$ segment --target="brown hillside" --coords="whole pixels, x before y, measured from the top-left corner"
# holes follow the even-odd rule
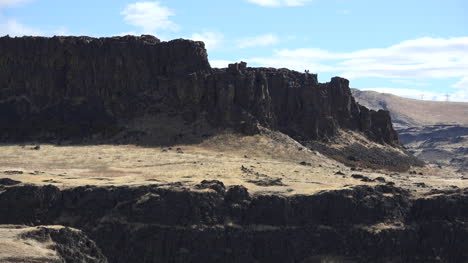
[[[468,103],[458,102],[425,101],[399,97],[391,94],[374,92],[375,91],[364,91],[353,89],[352,90],[353,95],[358,103],[371,109],[384,109],[390,111],[393,121],[397,127],[401,125],[405,127],[440,124],[453,124],[468,125]]]

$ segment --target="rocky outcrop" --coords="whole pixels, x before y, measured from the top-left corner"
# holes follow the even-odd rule
[[[245,63],[233,64],[225,69],[211,69],[203,43],[186,40],[163,42],[152,36],[131,37],[126,36],[109,38],[69,37],[40,38],[34,37],[13,38],[7,37],[0,38],[0,128],[0,137],[2,141],[46,140],[80,138],[99,133],[108,138],[120,131],[132,120],[140,116],[164,114],[181,116],[185,122],[191,123],[201,119],[206,120],[214,127],[233,128],[246,133],[257,133],[259,125],[281,131],[299,140],[320,140],[332,138],[340,128],[363,132],[372,140],[392,145],[399,145],[398,137],[392,127],[387,111],[370,111],[354,102],[347,80],[335,77],[329,83],[319,84],[315,74],[305,74],[285,69],[259,68],[248,68]]]
[[[80,231],[68,228],[59,228],[39,227],[35,230],[32,230],[21,235],[21,239],[31,239],[45,243],[52,243],[54,244],[48,247],[55,250],[61,259],[61,262],[74,263],[72,262],[89,263],[107,263],[107,260],[95,243]]]
[[[53,263],[107,263],[107,260],[95,243],[86,236],[83,232],[78,230],[60,226],[43,226],[31,227],[20,225],[0,225],[0,262],[5,263],[15,263],[19,262],[38,263],[46,262]]]
[[[412,196],[408,191],[388,185],[360,186],[350,189],[326,191],[313,195],[296,195],[287,197],[275,195],[250,195],[243,186],[225,187],[223,183],[216,181],[203,181],[193,191],[177,186],[158,185],[135,187],[81,187],[64,190],[51,186],[11,186],[0,194],[0,224],[20,223],[27,224],[59,224],[82,229],[102,250],[110,262],[466,262],[468,258],[468,234],[467,229],[468,209],[468,191],[460,189],[418,198]]]

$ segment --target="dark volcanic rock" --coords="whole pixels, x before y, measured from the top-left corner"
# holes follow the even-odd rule
[[[416,127],[398,130],[403,144],[417,157],[425,162],[437,165],[443,167],[452,167],[462,174],[468,174],[468,148],[465,146],[468,145],[468,126],[456,125],[434,125],[430,126]]]
[[[360,180],[364,182],[374,182],[375,180],[369,178],[369,177],[358,174],[352,174],[351,176],[352,178]]]
[[[21,235],[21,239],[33,239],[43,243],[54,242],[53,248],[58,254],[63,261],[61,262],[74,263],[107,263],[107,260],[95,243],[80,231],[64,228],[56,229],[44,227],[41,227],[37,230],[27,232]]]
[[[362,186],[343,190],[327,191],[312,195],[301,195],[286,197],[274,195],[250,196],[243,186],[231,186],[225,193],[210,191],[196,191],[162,188],[154,186],[128,187],[80,187],[60,191],[50,186],[32,188],[28,186],[13,186],[0,193],[0,224],[10,223],[59,224],[82,229],[97,245],[110,262],[308,262],[312,259],[340,259],[352,262],[466,262],[468,245],[467,210],[468,191],[464,189],[451,190],[447,195],[413,199],[407,191],[389,185],[378,185],[374,187]],[[66,238],[58,240],[53,233],[46,232],[43,236],[49,236],[58,243],[63,244],[65,253],[75,255],[66,247],[75,247],[76,241]],[[90,254],[97,255],[92,243],[85,243]],[[13,204],[28,209],[13,209],[6,204]],[[215,180],[204,185],[219,185]]]
[[[342,149],[331,148],[324,144],[317,141],[314,141],[306,144],[311,148],[338,160],[339,161],[352,167],[358,166],[370,168],[385,168],[391,170],[402,171],[406,171],[412,166],[421,166],[425,164],[402,148],[402,152],[390,151],[376,147],[369,148],[361,144],[357,143],[341,148]],[[348,156],[348,158],[344,158],[344,156]],[[358,170],[361,168],[353,168]]]
[[[13,180],[9,178],[0,178],[0,185],[9,186],[14,185],[21,184],[21,182],[16,180]]]
[[[353,99],[347,79],[335,77],[329,83],[319,84],[315,74],[305,74],[285,69],[259,68],[247,68],[245,63],[233,64],[226,69],[211,69],[203,43],[179,39],[163,43],[153,36],[127,36],[114,38],[62,37],[45,38],[41,37],[0,38],[0,141],[37,139],[46,140],[81,138],[98,133],[108,138],[125,128],[122,124],[140,116],[177,113],[188,123],[204,118],[216,127],[231,127],[248,134],[259,132],[257,125],[279,130],[297,139],[304,140],[317,140],[333,137],[340,128],[363,132],[372,140],[393,145],[399,145],[397,134],[393,130],[388,112],[382,111],[375,112],[358,105]]]
[[[21,38],[0,38],[0,112],[5,113],[0,116],[1,133],[4,139],[24,139],[38,136],[47,139],[47,135],[54,137],[80,137],[105,130],[111,130],[118,120],[134,117],[151,110],[161,98],[166,98],[171,103],[178,97],[177,90],[183,90],[193,83],[191,73],[210,70],[205,48],[202,43],[182,40],[174,40],[170,42],[161,42],[152,36],[133,37],[132,36],[96,39],[87,37]]]
[[[47,186],[42,186],[27,185],[20,187],[13,187],[9,188],[1,194],[0,207],[0,212],[2,220],[2,224],[16,224],[16,222],[22,222],[19,224],[40,224],[50,222],[50,218],[54,218],[55,214],[51,213],[51,207],[54,207],[61,197],[61,192],[57,187],[49,185]]]
[[[225,186],[224,185],[221,181],[215,180],[203,180],[200,184],[196,185],[196,188],[201,189],[211,189],[221,194],[224,194],[225,190]]]
[[[237,203],[243,201],[250,200],[250,198],[249,194],[247,190],[244,186],[238,185],[237,185],[229,188],[227,192],[226,191],[225,200],[227,202],[232,202]]]
[[[23,171],[9,170],[8,171],[4,171],[3,173],[9,175],[13,175],[24,174],[24,173]]]

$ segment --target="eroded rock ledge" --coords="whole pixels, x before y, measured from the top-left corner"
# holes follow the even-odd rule
[[[107,263],[107,260],[95,243],[91,240],[81,231],[74,229],[61,226],[43,226],[31,227],[20,225],[0,225],[0,262],[5,263],[16,263],[20,262],[35,263],[42,263],[46,262],[51,263],[77,262],[86,263]]]
[[[407,191],[390,185],[360,186],[350,189],[327,191],[312,195],[299,195],[286,197],[275,195],[263,195],[251,196],[243,186],[225,187],[220,181],[204,181],[193,189],[188,189],[177,184],[134,187],[98,187],[88,186],[62,190],[52,186],[12,186],[4,189],[0,194],[0,224],[57,224],[79,228],[95,241],[110,262],[464,262],[468,260],[468,209],[468,189],[457,189],[416,198]]]
[[[165,114],[181,116],[185,122],[192,123],[202,119],[215,127],[230,127],[246,133],[258,133],[258,125],[281,131],[298,140],[320,140],[334,137],[340,128],[365,133],[371,140],[395,146],[399,145],[397,133],[393,129],[388,112],[382,111],[375,112],[357,104],[351,94],[347,80],[336,77],[327,83],[319,84],[315,74],[305,74],[285,69],[259,68],[248,68],[245,63],[234,64],[225,69],[212,69],[209,64],[206,51],[203,43],[180,39],[167,42],[163,42],[152,36],[107,38],[73,37],[30,37],[16,38],[0,37],[0,131],[0,141],[50,140],[77,138],[81,139],[97,133],[109,138],[123,129],[131,120],[141,116]]]

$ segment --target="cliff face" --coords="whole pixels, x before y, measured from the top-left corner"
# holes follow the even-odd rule
[[[135,187],[83,187],[61,190],[54,186],[16,186],[4,189],[0,194],[0,224],[59,224],[79,228],[95,241],[110,262],[329,262],[466,262],[468,256],[467,205],[467,189],[458,189],[414,199],[407,190],[387,185],[365,186],[333,191],[326,191],[313,195],[299,195],[287,197],[272,195],[251,196],[243,186],[233,186],[226,189],[220,181],[203,181],[195,191],[176,186],[158,185]]]
[[[45,135],[60,136],[80,136],[94,133],[113,126],[120,120],[128,119],[151,109],[158,100],[169,95],[168,93],[175,93],[175,89],[164,90],[169,79],[181,81],[191,73],[210,69],[203,43],[178,40],[161,43],[158,39],[148,36],[138,38],[132,37],[97,39],[84,37],[26,38],[1,38],[0,43],[0,90],[1,128],[3,137],[18,139]]]
[[[315,74],[305,74],[285,69],[257,68],[247,68],[245,63],[231,65],[226,69],[211,69],[203,43],[186,40],[163,42],[152,36],[133,37],[127,36],[110,38],[68,37],[38,38],[29,37],[19,38],[0,37],[0,123],[0,137],[1,141],[81,137],[96,133],[111,132],[119,129],[123,124],[139,116],[175,112],[181,115],[187,123],[204,117],[214,127],[231,127],[247,133],[256,133],[258,125],[279,130],[299,140],[319,140],[333,137],[340,128],[363,132],[372,140],[393,145],[399,145],[398,136],[392,127],[388,113],[384,111],[375,112],[358,105],[352,97],[347,80],[335,77],[329,83],[319,84]]]

